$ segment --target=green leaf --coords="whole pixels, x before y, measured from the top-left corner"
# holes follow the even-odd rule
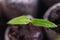
[[[14,18],[10,20],[7,24],[28,24],[31,20],[27,17],[29,16],[21,16]]]
[[[32,19],[32,24],[36,26],[40,26],[50,28],[54,28],[58,26],[53,23],[47,20],[41,19],[34,18],[36,19]]]
[[[55,40],[60,40],[60,35],[58,35]]]

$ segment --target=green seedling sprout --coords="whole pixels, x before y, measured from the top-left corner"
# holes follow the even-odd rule
[[[42,27],[53,28],[57,27],[57,25],[52,22],[51,22],[47,20],[35,18],[31,19],[27,16],[21,16],[14,18],[7,22],[9,23],[6,24],[13,24],[11,25],[15,24],[13,25],[17,24],[22,25],[20,24],[25,24],[25,25],[30,23],[35,26],[41,27],[42,25]]]
[[[56,39],[54,40],[60,40],[60,35],[57,35]]]

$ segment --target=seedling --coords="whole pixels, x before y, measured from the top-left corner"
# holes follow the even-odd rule
[[[30,19],[28,16],[20,16],[15,18],[14,18],[10,20],[7,24],[15,25],[19,24],[20,25],[25,24],[25,25],[30,23],[35,26],[38,27],[43,27],[50,28],[54,28],[58,26],[52,22],[51,22],[47,20],[35,18]]]
[[[54,40],[60,40],[60,35],[57,35],[56,39]]]

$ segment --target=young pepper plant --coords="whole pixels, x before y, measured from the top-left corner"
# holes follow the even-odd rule
[[[14,18],[9,21],[8,22],[7,24],[15,25],[16,24],[22,25],[20,24],[25,24],[25,25],[30,23],[35,26],[37,27],[41,27],[42,25],[42,27],[53,28],[57,27],[57,25],[47,20],[35,18],[31,19],[27,16],[20,16],[15,18]]]

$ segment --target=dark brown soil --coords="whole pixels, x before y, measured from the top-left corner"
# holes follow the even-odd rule
[[[28,27],[30,26],[24,25],[26,26],[11,26],[8,36],[10,39],[11,40],[42,40],[43,36],[42,33],[42,29],[34,26]]]
[[[58,27],[54,29],[52,30],[54,30],[59,33],[60,33],[60,25],[59,27],[60,23],[60,6],[57,6],[55,9],[51,10],[50,14],[48,18],[48,19],[58,25]]]
[[[56,24],[59,24],[60,22],[60,6],[57,6],[55,9],[51,10],[50,14],[48,18],[49,18],[49,20],[54,22],[55,20]]]

